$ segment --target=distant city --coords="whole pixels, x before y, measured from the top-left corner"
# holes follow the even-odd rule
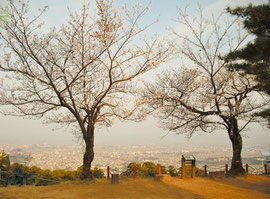
[[[176,169],[180,167],[181,154],[191,154],[195,156],[196,160],[196,164],[198,168],[202,168],[206,164],[209,170],[219,170],[223,168],[226,163],[230,165],[232,152],[230,148],[218,146],[183,147],[175,146],[134,145],[128,146],[120,145],[104,145],[95,147],[95,158],[91,166],[103,169],[105,171],[107,166],[111,166],[111,171],[117,173],[121,172],[126,169],[127,165],[131,162],[135,162],[142,163],[148,161],[161,164],[167,167],[172,164]],[[0,146],[0,150],[5,150],[10,156],[11,163],[17,162],[29,166],[37,166],[43,169],[48,169],[52,170],[57,169],[75,170],[82,165],[83,151],[83,147],[79,145],[51,145],[47,144],[27,145],[14,145],[2,144]],[[269,150],[270,146],[266,147],[251,147],[244,150],[242,154],[243,164],[249,164],[249,171],[252,173],[263,173],[263,168],[264,160],[259,150]]]

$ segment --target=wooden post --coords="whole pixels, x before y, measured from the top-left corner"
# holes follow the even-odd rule
[[[119,182],[119,174],[112,174],[111,177],[111,184],[118,184]]]
[[[181,161],[182,165],[182,179],[186,178],[185,177],[185,172],[186,174],[185,167],[185,160],[182,155],[182,163]]]
[[[107,166],[107,179],[110,179],[110,166]]]
[[[267,168],[267,164],[264,164],[265,174],[267,174],[268,173]]]
[[[160,165],[158,167],[158,175],[162,175],[162,169]]]
[[[246,164],[246,172],[248,175],[249,170],[248,172],[248,164]]]
[[[1,182],[1,168],[0,171],[0,187],[2,183]]]
[[[195,160],[192,160],[192,176],[190,177],[195,178],[196,174],[196,171]]]
[[[207,165],[204,165],[204,176],[207,176]]]
[[[226,164],[225,167],[225,174],[229,173],[228,172],[228,164]]]
[[[135,167],[133,167],[133,178],[136,178],[137,174],[137,168]]]

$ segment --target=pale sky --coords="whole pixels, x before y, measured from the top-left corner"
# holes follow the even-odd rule
[[[158,121],[151,118],[140,123],[128,122],[121,123],[116,121],[113,127],[109,128],[96,129],[95,139],[97,145],[102,144],[129,144],[182,145],[221,145],[231,147],[231,144],[225,131],[218,131],[211,134],[201,133],[196,134],[190,139],[186,139],[184,135],[176,135],[172,132],[167,135],[167,131],[158,128]],[[50,125],[43,125],[41,120],[25,120],[21,118],[12,117],[0,115],[0,144],[28,144],[41,143],[64,144],[77,143],[73,140],[76,140],[69,129],[62,129],[53,131],[54,126]],[[196,13],[197,5],[198,0],[152,0],[149,12],[146,17],[144,22],[150,22],[159,17],[159,22],[152,27],[147,34],[153,34],[156,32],[161,35],[166,35],[168,28],[173,28],[175,24],[174,20],[177,16],[177,7],[184,9],[187,5],[190,13]],[[66,21],[68,16],[68,9],[72,11],[79,9],[82,2],[89,2],[85,0],[31,0],[30,4],[32,8],[31,12],[45,5],[49,5],[49,10],[43,18],[47,26],[58,26]],[[244,147],[253,146],[263,146],[270,145],[270,130],[263,128],[258,125],[251,125],[250,129],[245,132],[243,137]],[[247,5],[251,3],[259,4],[269,2],[266,0],[202,0],[200,3],[207,13],[213,12],[217,13],[223,10],[229,5],[233,7],[239,5]],[[140,3],[144,6],[148,4],[146,0],[115,0],[114,3],[118,6],[124,3],[130,6]],[[90,0],[90,5],[94,5],[95,0]],[[151,73],[147,77],[151,78]],[[0,4],[4,1],[1,0]]]

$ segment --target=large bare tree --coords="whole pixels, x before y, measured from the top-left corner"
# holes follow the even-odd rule
[[[129,10],[125,7],[114,9],[111,0],[96,0],[97,15],[93,16],[89,6],[84,5],[80,13],[76,12],[70,14],[70,18],[67,23],[56,28],[52,28],[46,34],[41,31],[46,29],[39,23],[46,8],[42,9],[35,17],[28,16],[29,5],[23,2],[19,3],[8,0],[8,7],[3,9],[8,10],[7,15],[8,20],[1,22],[0,39],[3,52],[0,61],[0,70],[4,79],[1,86],[1,95],[0,99],[1,105],[7,105],[7,109],[2,107],[3,114],[34,118],[44,118],[49,122],[66,125],[73,125],[74,129],[79,132],[85,144],[85,152],[83,158],[83,171],[80,179],[88,179],[92,178],[90,170],[94,155],[94,131],[97,126],[110,126],[115,118],[125,119],[131,117],[137,105],[131,97],[136,91],[135,87],[138,80],[137,77],[164,62],[169,54],[169,48],[164,46],[160,38],[156,37],[148,38],[143,38],[142,33],[152,25],[139,26],[139,22],[148,11],[148,7],[136,6]]]
[[[154,111],[155,115],[161,120],[162,127],[178,133],[185,133],[191,135],[198,131],[211,132],[218,129],[225,129],[227,132],[232,144],[233,152],[231,167],[228,174],[232,176],[244,174],[241,157],[242,145],[242,138],[241,133],[249,123],[254,121],[253,112],[267,104],[267,100],[261,95],[254,90],[254,78],[237,72],[227,70],[226,61],[219,58],[227,52],[237,50],[248,36],[245,32],[241,33],[241,27],[239,27],[237,18],[231,20],[225,19],[222,13],[218,18],[213,17],[210,19],[204,18],[202,8],[198,17],[188,16],[185,12],[179,9],[179,17],[177,22],[181,25],[173,31],[174,35],[181,41],[177,48],[177,55],[181,56],[185,61],[186,66],[180,66],[171,70],[172,71],[161,73],[154,84],[146,84],[146,89],[143,94],[145,100],[148,104],[150,109],[147,111]]]

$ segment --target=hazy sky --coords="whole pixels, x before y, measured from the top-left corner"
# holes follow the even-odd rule
[[[187,145],[218,145],[231,146],[228,136],[225,131],[218,131],[211,134],[199,133],[190,139],[186,139],[184,135],[175,135],[173,132],[167,135],[167,131],[158,128],[158,122],[153,119],[149,119],[141,123],[127,122],[121,123],[116,121],[113,127],[109,128],[97,129],[95,134],[96,144],[157,144],[166,145],[170,144]],[[22,144],[45,143],[51,143],[56,144],[61,143],[66,144],[73,143],[75,139],[69,129],[62,129],[53,131],[53,126],[43,125],[41,120],[25,120],[20,118],[4,116],[0,115],[0,144]],[[188,7],[189,12],[196,13],[197,5],[198,0],[152,0],[150,10],[144,21],[151,21],[158,17],[160,21],[151,28],[152,33],[157,32],[162,35],[166,34],[169,27],[174,27],[175,24],[173,20],[177,15],[177,7],[182,8]],[[68,16],[68,10],[74,11],[80,8],[82,2],[87,2],[89,1],[75,0],[32,0],[30,3],[32,8],[31,12],[44,5],[48,5],[49,9],[43,19],[47,26],[58,26],[66,21]],[[258,125],[252,125],[250,129],[244,133],[244,146],[257,146],[270,145],[270,131],[262,128]],[[247,5],[251,2],[256,4],[268,2],[267,0],[204,0],[199,1],[207,13],[211,12],[218,13],[228,6]],[[139,3],[147,5],[148,0],[115,0],[115,5],[120,5],[125,3],[129,6]],[[89,5],[94,5],[95,1],[91,0]],[[152,78],[150,73],[147,77]]]

